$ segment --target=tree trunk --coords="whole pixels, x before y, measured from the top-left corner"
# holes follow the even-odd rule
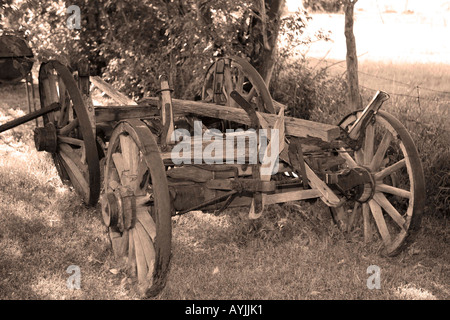
[[[349,89],[349,93],[348,97],[349,103],[353,110],[361,109],[361,100],[359,91],[358,72],[358,65],[356,49],[356,44],[354,35],[353,30],[353,26],[354,6],[357,0],[345,0],[345,32],[347,52],[346,56],[347,72],[348,85]]]
[[[251,62],[261,75],[265,81],[267,86],[269,86],[276,58],[277,48],[277,42],[281,21],[281,14],[284,8],[285,0],[258,0],[260,5],[260,20],[261,28],[257,28],[259,34],[255,36],[254,41],[258,49],[251,58]]]

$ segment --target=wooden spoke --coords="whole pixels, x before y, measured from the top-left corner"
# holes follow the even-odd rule
[[[71,120],[68,124],[63,127],[58,131],[59,135],[66,135],[71,132],[76,128],[77,128],[79,124],[78,119]]]
[[[154,242],[156,238],[156,225],[154,221],[150,215],[148,209],[150,208],[146,207],[140,207],[139,209],[138,207],[136,214],[137,218],[142,225],[146,232],[150,237]]]
[[[231,107],[236,107],[234,100],[230,98],[230,94],[234,89],[234,87],[232,81],[231,72],[229,67],[225,67],[224,74],[224,85],[223,90],[227,101],[227,105]]]
[[[339,155],[344,158],[349,168],[354,168],[358,166],[358,164],[350,155],[344,148],[340,148],[340,152]]]
[[[245,75],[242,71],[243,70],[238,69],[238,73],[236,81],[236,88],[235,90],[241,94],[243,93],[244,87],[243,89],[244,85]],[[247,101],[249,101],[248,99]],[[253,90],[253,87],[252,88]]]
[[[373,158],[372,159],[369,166],[370,170],[374,171],[378,169],[381,165],[382,161],[383,160],[387,150],[389,148],[391,141],[392,143],[393,136],[391,132],[387,131],[384,134],[382,139]]]
[[[86,148],[84,144],[80,146],[81,155],[80,160],[83,165],[87,165],[86,150]]]
[[[137,270],[136,262],[136,258],[135,244],[133,234],[131,231],[127,230],[124,233],[124,235],[127,235],[128,241],[128,251],[127,262],[131,278],[136,276],[136,268]]]
[[[135,255],[137,271],[137,275],[140,286],[144,285],[145,287],[147,280],[147,266],[144,253],[144,249],[135,229],[130,229],[130,231],[129,231],[134,242]]]
[[[370,211],[369,206],[367,203],[363,203],[362,206],[363,221],[364,231],[364,242],[367,243],[369,242],[372,236],[372,232],[370,220]]]
[[[368,124],[366,128],[364,142],[364,148],[363,146],[364,152],[364,165],[369,165],[373,157],[374,147],[374,133],[375,135],[374,129],[374,125],[372,124]]]
[[[350,218],[349,219],[348,232],[354,226],[357,219],[360,214],[361,210],[361,205],[360,203],[355,201]]]
[[[136,195],[142,195],[146,193],[146,191],[149,181],[149,171],[147,167],[147,165],[143,157],[140,157],[138,165],[137,173],[137,177],[135,181],[134,187],[132,187]]]
[[[120,180],[122,181],[123,178],[122,177],[125,170],[125,164],[123,159],[122,154],[117,152],[117,153],[112,154],[112,158],[113,162],[118,174]]]
[[[61,108],[59,112],[58,121],[58,126],[62,126],[66,124],[67,124],[68,120],[69,122],[67,109],[70,103],[70,99],[68,99],[66,88],[64,82],[61,77],[58,77],[58,87],[59,101]]]
[[[377,184],[376,187],[376,191],[387,193],[401,197],[410,199],[411,197],[411,192],[403,189],[398,188],[384,184]]]
[[[152,240],[144,228],[139,221],[136,224],[135,229],[140,242],[142,246],[144,256],[147,268],[144,272],[147,280],[151,280],[154,269],[155,257],[155,251]]]
[[[66,171],[70,178],[70,180],[79,194],[86,197],[88,194],[89,188],[89,184],[86,180],[80,168],[81,163],[76,164],[76,157],[74,158],[72,157],[64,151],[61,151],[60,154],[62,160]]]
[[[364,164],[364,153],[362,149],[358,149],[360,150],[355,151],[354,156],[355,154],[355,160],[357,164],[362,165]]]
[[[387,176],[392,174],[397,171],[406,166],[406,159],[403,159],[386,168],[381,171],[376,173],[374,176],[376,180],[381,180]]]
[[[391,242],[391,236],[389,232],[387,227],[386,222],[384,219],[381,207],[373,200],[370,200],[369,203],[370,209],[374,218],[376,224],[382,238],[386,246],[389,246]]]
[[[120,144],[122,152],[124,170],[129,171],[129,175],[136,175],[138,170],[139,154],[138,148],[136,144],[130,136],[124,135],[120,135],[119,140],[120,138]]]
[[[79,139],[69,137],[65,136],[58,136],[58,140],[60,143],[64,143],[66,144],[79,146],[84,148],[84,141]]]
[[[123,234],[121,233],[116,231],[110,230],[109,235],[110,233],[111,244],[114,249],[113,250],[117,258],[125,257],[128,250],[128,238],[127,234]]]
[[[79,170],[83,175],[87,175],[88,168],[87,168],[86,164],[83,164],[82,160],[81,162],[82,157],[73,150],[69,145],[65,143],[61,143],[59,147],[61,152],[62,153],[63,153],[68,157],[70,157],[71,161],[76,165]]]
[[[390,216],[398,225],[400,227],[403,229],[406,222],[405,220],[400,214],[397,210],[382,193],[375,193],[374,197],[373,198]]]

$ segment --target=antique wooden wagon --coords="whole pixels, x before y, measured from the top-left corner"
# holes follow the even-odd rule
[[[61,179],[72,186],[87,205],[94,206],[100,199],[103,221],[108,228],[113,251],[118,259],[124,263],[142,294],[147,297],[157,295],[165,285],[171,254],[171,216],[195,210],[219,212],[230,207],[248,207],[250,220],[264,215],[264,207],[271,204],[319,198],[331,208],[332,216],[345,232],[360,227],[366,241],[375,241],[383,246],[384,255],[394,255],[404,248],[408,238],[417,229],[424,206],[425,191],[423,171],[414,143],[402,124],[391,115],[380,109],[388,94],[379,91],[365,109],[348,114],[337,126],[284,116],[285,107],[272,99],[262,78],[246,60],[238,57],[218,58],[206,73],[201,101],[173,100],[167,79],[161,76],[161,89],[155,98],[145,98],[137,104],[97,77],[90,77],[87,64],[80,63],[74,72],[56,60],[45,62],[40,66],[39,77],[40,109],[25,116],[0,126],[0,132],[42,116],[44,125],[36,128],[34,137],[36,148],[51,154]],[[94,106],[90,94],[93,85],[100,89],[116,102],[116,106]],[[256,136],[256,149],[250,147],[251,138]],[[223,151],[217,141],[226,141]],[[180,156],[179,150],[194,151]],[[264,133],[265,140],[258,139]],[[265,161],[270,157],[276,161]]]

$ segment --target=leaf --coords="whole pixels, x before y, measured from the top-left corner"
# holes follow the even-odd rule
[[[219,273],[219,268],[216,266],[213,271],[212,274],[214,275]]]
[[[114,268],[109,270],[112,274],[117,275],[119,272],[119,270]]]

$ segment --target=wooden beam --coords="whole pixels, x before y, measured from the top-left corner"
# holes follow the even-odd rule
[[[156,105],[134,106],[131,109],[130,106],[118,105],[120,106],[95,106],[95,111],[96,123],[117,121],[136,118],[142,119],[156,117],[160,115],[160,111],[158,109]]]
[[[321,193],[316,189],[309,189],[305,190],[286,191],[267,195],[265,204],[268,205],[293,201],[297,201],[309,199],[317,198],[321,197]],[[230,208],[235,207],[242,207],[251,205],[252,199],[254,198],[247,196],[237,196],[229,205]]]
[[[93,84],[99,89],[105,93],[112,99],[118,103],[126,105],[137,105],[137,103],[133,100],[128,98],[128,97],[117,90],[114,87],[97,76],[91,76],[90,79],[91,83]]]
[[[250,119],[245,111],[241,109],[207,103],[197,101],[193,101],[173,99],[174,114],[178,112],[183,113],[192,114],[231,121],[247,125],[250,125]],[[325,141],[330,142],[340,136],[340,130],[338,126],[325,124],[291,117],[285,117],[286,135],[305,137],[310,136],[319,138]],[[261,113],[260,114],[267,122],[272,128],[277,120],[277,114]]]
[[[246,112],[242,109],[196,101],[172,99],[174,116],[180,116],[189,114],[227,120],[246,125],[250,125],[251,121]],[[307,137],[315,137],[325,141],[330,142],[336,139],[340,136],[340,130],[338,126],[332,125],[291,117],[285,117],[285,126],[286,130],[285,134],[288,136]],[[96,122],[111,121],[117,121],[129,118],[149,118],[156,115],[159,98],[146,98],[147,106],[139,106],[132,108],[125,106],[103,107],[96,107]],[[269,126],[273,127],[277,118],[277,114],[261,113],[256,113],[267,122]]]

